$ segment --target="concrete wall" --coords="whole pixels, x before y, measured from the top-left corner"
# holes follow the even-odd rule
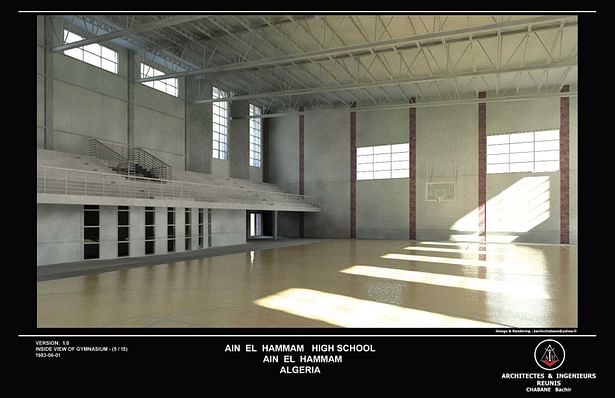
[[[263,182],[263,171],[262,167],[254,167],[250,166],[249,169],[249,180],[254,182],[261,183]]]
[[[186,135],[185,142],[186,164],[186,170],[211,174],[212,146],[212,104],[198,104],[194,103],[197,99],[206,98],[210,98],[212,94],[212,87],[211,82],[201,79],[197,80],[192,77],[185,78],[186,91],[185,114],[185,131]]]
[[[487,235],[505,235],[517,242],[560,243],[560,172],[532,173],[487,174]],[[503,103],[487,103],[487,134],[508,133],[552,129],[560,129],[560,102],[559,98]]]
[[[283,117],[267,119],[266,125],[268,129],[263,132],[267,136],[268,146],[267,170],[270,182],[274,183],[286,191],[292,193],[298,193],[299,171],[299,121],[297,116],[291,116],[289,117]]]
[[[179,98],[174,97],[140,84],[135,85],[135,145],[146,150],[163,161],[171,165],[174,170],[185,170],[185,119],[184,102],[182,96],[183,90],[180,78]]]
[[[416,205],[417,238],[424,240],[447,240],[478,233],[478,104],[418,109],[416,113],[417,121],[417,201]],[[305,118],[305,193],[317,195],[323,212],[305,215],[305,237],[349,237],[350,212],[349,187],[349,112],[333,111],[307,112]],[[549,243],[559,243],[559,172],[551,173],[527,173],[495,174],[487,176],[487,229],[489,237],[503,241]],[[357,238],[407,239],[409,226],[408,179],[357,181]],[[559,128],[559,98],[487,104],[487,134],[520,132]],[[298,117],[269,118],[267,125],[268,176],[270,181],[292,192],[298,192],[299,171],[298,158]],[[363,146],[408,142],[409,115],[407,110],[357,112],[357,146]],[[458,169],[455,201],[437,203],[425,200],[428,163],[453,160],[457,163]],[[577,242],[577,100],[571,97],[570,104],[570,239],[573,244]],[[296,214],[282,212],[279,218],[279,235],[298,236],[298,219]],[[522,201],[513,199],[523,195]]]
[[[578,244],[578,109],[578,102],[577,97],[570,97],[570,168],[569,172],[570,178],[569,189],[570,187],[570,196],[569,209],[570,221],[569,225],[570,231],[570,244]]]
[[[246,210],[233,210],[213,209],[212,214],[212,247],[242,244],[246,243]]]
[[[234,119],[229,122],[229,160],[223,161],[211,159],[212,135],[212,104],[194,104],[193,100],[211,97],[211,82],[206,79],[191,80],[187,88],[185,79],[179,78],[179,97],[174,97],[138,83],[134,91],[135,115],[134,142],[137,147],[141,147],[179,171],[187,170],[209,174],[222,178],[231,177],[249,179],[256,182],[263,182],[263,168],[249,168],[249,101],[234,102],[230,108]],[[72,153],[87,154],[87,137],[93,137],[112,144],[128,145],[128,100],[127,75],[128,53],[126,49],[105,42],[105,46],[118,51],[118,74],[114,74],[59,53],[53,55],[54,79],[54,150]],[[44,18],[37,15],[37,134],[37,148],[44,148],[45,100],[44,74],[45,46]],[[186,93],[190,98],[186,106]]]
[[[104,259],[117,258],[118,247],[117,243],[118,237],[118,228],[117,224],[118,216],[117,206],[99,206],[99,219],[100,225],[99,229],[100,237],[99,258]]]
[[[87,137],[93,137],[108,142],[125,145],[127,141],[127,122],[126,51],[120,48],[108,45],[118,52],[119,62],[119,71],[117,75],[59,53],[54,55],[54,149],[65,152],[87,154]]]
[[[478,202],[478,105],[466,105],[462,106],[427,108],[419,108],[416,112],[416,123],[417,135],[416,139],[417,161],[416,173],[417,179],[416,188],[417,196],[416,211],[417,239],[428,240],[449,240],[451,233],[451,227],[456,221],[477,208]],[[456,197],[454,201],[447,201],[439,203],[425,200],[426,196],[427,169],[431,167],[436,162],[454,160],[459,168],[456,190]],[[478,216],[473,228],[470,232],[477,233],[478,223]]]
[[[43,265],[64,262],[82,260],[83,256],[83,220],[83,206],[65,205],[53,205],[39,204],[37,207],[37,265]]]
[[[230,177],[230,164],[228,160],[212,159],[212,174],[214,178],[226,178]]]
[[[39,204],[37,208],[37,265],[43,265],[79,261],[83,261],[83,205],[57,205]],[[245,243],[245,211],[227,210],[214,210],[217,218],[213,228],[215,232],[213,246],[231,245]],[[118,258],[118,206],[99,206],[100,236],[99,259]],[[129,236],[130,242],[129,257],[145,256],[145,207],[129,206]],[[155,254],[167,254],[167,207],[157,207],[155,215]],[[176,253],[185,252],[185,208],[178,208],[176,210]],[[198,208],[191,208],[191,221],[192,250],[198,250]],[[207,209],[203,208],[203,247],[207,248]]]
[[[185,251],[185,229],[184,231],[185,223],[185,213],[184,215],[185,208],[181,207],[176,207],[176,217],[175,221],[176,231],[176,243],[175,252],[181,252]]]
[[[114,74],[60,53],[53,54],[54,84],[53,114],[54,118],[54,149],[65,152],[85,154],[87,150],[87,138],[92,137],[111,143],[126,145],[128,132],[127,125],[127,50],[105,42],[105,46],[117,50],[119,66],[118,74]],[[135,85],[135,143],[171,165],[176,170],[185,170],[185,130],[184,81],[179,79],[179,99],[140,84]],[[37,147],[43,147],[44,141],[43,129],[44,125],[44,24],[43,17],[37,16]]]
[[[341,110],[305,112],[304,160],[305,166],[305,195],[317,195],[321,208],[321,213],[305,213],[305,237],[349,238],[350,232],[349,211],[350,195],[350,117],[348,112]],[[288,150],[296,153],[299,146],[292,148],[278,147],[274,145],[278,150]],[[295,122],[295,128],[291,134],[297,134],[299,124]],[[298,162],[287,166],[291,168],[298,168]]]
[[[228,157],[230,164],[230,177],[235,178],[250,179],[249,162],[249,101],[234,101],[230,107],[231,117],[228,140],[229,144],[228,149]]]
[[[296,115],[289,117],[285,117],[265,119],[263,135],[263,142],[266,147],[263,152],[267,154],[266,162],[264,162],[268,179],[267,181],[277,185],[287,192],[297,194],[299,193],[299,119]],[[280,236],[296,237],[299,236],[299,221],[298,214],[293,212],[280,212],[278,219],[278,232]]]
[[[37,117],[36,122],[37,148],[44,148],[44,58],[45,54],[44,41],[44,16],[36,16],[36,27],[37,45],[36,49],[37,53],[37,66],[36,70],[37,92]]]
[[[129,235],[130,242],[129,255],[133,257],[145,255],[145,207],[130,206],[129,223],[130,224]]]
[[[357,237],[369,239],[408,239],[409,221],[409,189],[408,178],[403,179],[383,180],[363,180],[357,181]],[[357,147],[391,144],[407,143],[409,138],[409,127],[408,110],[394,110],[379,112],[357,112]]]
[[[166,254],[167,252],[167,212],[167,207],[156,207],[155,210],[155,228],[154,228],[156,240],[155,241],[155,250],[154,254]]]

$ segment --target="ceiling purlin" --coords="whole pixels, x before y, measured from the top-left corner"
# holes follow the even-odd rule
[[[274,29],[282,36],[300,53],[306,50],[298,44],[289,33],[285,32],[281,25],[279,24],[276,25],[270,22],[266,16],[261,16],[261,18],[265,23],[269,23],[269,26]],[[307,68],[304,66],[300,68],[304,73],[308,77],[317,84],[322,84],[321,80],[314,76]],[[332,104],[331,100],[327,97],[333,97],[335,101],[338,99],[337,96],[328,95],[323,97],[327,103]],[[310,60],[311,64],[316,64],[315,60]],[[310,96],[309,99],[310,103],[313,103],[313,100]],[[293,21],[289,21],[289,23]]]
[[[578,48],[577,43],[564,43],[565,27],[577,24],[569,18],[552,23],[546,18],[534,18],[541,22],[521,26],[522,21],[511,21],[511,16],[491,19],[497,24],[505,24],[506,29],[494,29],[492,33],[484,29],[491,25],[483,20],[476,28],[479,32],[470,32],[467,36],[441,37],[432,41],[423,41],[371,48],[365,54],[359,51],[324,56],[316,58],[306,56],[282,65],[262,62],[253,69],[243,69],[243,73],[233,73],[232,85],[247,94],[269,91],[292,90],[295,83],[310,90],[305,78],[317,86],[328,86],[328,82],[314,75],[306,65],[318,65],[326,76],[340,86],[340,90],[318,93],[314,90],[284,99],[259,97],[254,99],[268,108],[275,103],[287,109],[309,102],[311,106],[325,97],[330,105],[332,99],[345,105],[350,101],[340,93],[348,93],[354,102],[359,102],[357,89],[365,93],[375,104],[379,101],[370,94],[369,88],[380,90],[388,102],[403,100],[407,103],[409,99],[402,87],[413,84],[421,98],[425,98],[424,89],[434,88],[430,94],[443,98],[439,80],[454,98],[464,97],[465,88],[494,90],[497,96],[501,92],[502,72],[516,71],[513,79],[509,74],[504,82],[506,88],[519,93],[523,75],[533,83],[537,93],[565,84],[568,75],[574,66],[550,71],[550,64],[576,59]],[[369,37],[351,16],[344,16],[336,21],[319,16],[307,16],[303,18],[284,16],[283,20],[261,16],[235,16],[204,16],[206,19],[132,35],[126,39],[134,43],[141,40],[143,49],[151,49],[162,56],[166,53],[202,67],[225,65],[241,62],[260,60],[290,54],[280,43],[273,42],[270,33],[276,33],[301,54],[307,50],[282,28],[291,24],[300,29],[322,50],[332,46],[334,38],[345,47],[349,46],[339,30],[348,17],[366,43],[370,43]],[[340,68],[354,82],[360,82],[360,66],[371,83],[380,83],[372,69],[375,60],[381,64],[389,79],[381,81],[385,86],[388,81],[396,85],[399,95],[387,91],[383,86],[373,85],[346,89],[344,85],[328,67],[323,64],[329,60],[337,73]],[[393,75],[390,59],[384,58],[383,51],[392,51],[397,56],[411,78],[413,66],[418,57],[425,61],[429,76],[438,78],[428,83],[420,81],[425,73],[418,72],[419,81],[404,83]],[[448,17],[408,16],[407,23],[415,33],[417,24],[427,33],[440,34],[450,22]],[[163,20],[154,16],[108,16],[115,30]],[[374,41],[379,42],[385,34],[390,40],[395,38],[390,28],[393,17],[388,20],[374,15]],[[318,40],[305,20],[318,21],[318,28],[327,36],[328,42]],[[471,70],[487,74],[472,76],[466,84],[459,84],[457,76],[466,73],[458,69]],[[450,43],[465,42],[463,50],[455,62],[450,53]],[[519,41],[506,41],[507,49],[504,56],[504,35],[521,34]],[[546,65],[543,69],[515,71],[523,65]],[[417,49],[413,60],[409,65],[405,56],[409,49]],[[357,63],[356,75],[344,62],[351,59]],[[223,67],[215,75],[217,80],[224,81],[225,71]],[[465,68],[467,61],[461,62],[469,50],[472,62]],[[439,77],[451,76],[446,82],[454,83],[454,88]],[[368,66],[362,58],[366,56],[372,59]],[[211,33],[210,25],[217,27],[218,33]],[[271,69],[276,73],[266,73],[265,69]],[[469,27],[477,22],[468,20]],[[263,45],[271,50],[265,53]],[[195,33],[195,29],[208,39]],[[256,39],[261,46],[255,44]]]
[[[252,36],[259,38],[261,42],[265,43],[271,47],[278,55],[282,55],[288,53],[278,45],[274,44],[271,40],[269,40],[263,36],[260,32],[254,31]],[[313,81],[319,81],[303,66],[299,66],[293,63],[292,65],[294,66],[306,76]],[[235,16],[238,22],[244,26],[248,31],[251,29],[249,23],[246,21],[242,20],[239,16]],[[294,47],[300,51],[304,51],[297,47],[296,48],[294,42],[290,42]],[[307,84],[299,82],[304,88],[309,86]],[[278,26],[270,25],[281,31],[283,30]],[[298,80],[294,76],[290,81]],[[289,69],[281,69],[286,73]],[[263,17],[263,21],[268,21]]]
[[[301,22],[291,16],[287,16],[291,21],[311,38],[317,45],[321,49],[325,48],[324,44],[317,38],[315,36],[308,27],[307,22],[299,23]],[[318,63],[311,59],[310,61],[320,66],[322,71],[334,81],[338,84],[342,84],[327,68],[322,66],[322,62]],[[359,98],[355,96],[351,89],[347,91],[353,98],[355,102],[361,102]],[[376,103],[376,99],[368,93],[367,94],[374,103]],[[329,60],[335,63],[337,62],[332,57],[328,57]],[[349,73],[354,82],[357,79]],[[320,84],[323,84],[322,80]]]
[[[228,32],[232,36],[235,41],[239,43],[245,47],[250,48],[250,44],[246,42],[241,38],[239,38],[236,34],[232,34],[228,28],[221,22],[211,17],[208,19],[215,24],[216,24],[222,29]],[[304,80],[298,78],[293,72],[285,72],[290,76],[297,80],[297,81],[306,88],[310,87],[302,81]],[[252,47],[255,53],[259,55],[259,57],[266,58],[267,56],[260,50],[255,47]],[[284,74],[284,69],[276,64],[275,69],[283,74]],[[284,78],[276,75],[272,75],[276,78],[283,83],[284,82]]]
[[[239,57],[243,55],[229,44],[218,39],[214,39],[206,28],[200,24],[192,24],[200,33],[208,37],[212,38],[212,40],[206,41],[196,39],[187,32],[182,34],[191,39],[195,42],[206,48],[212,42],[216,44],[215,50],[218,55],[216,55],[216,59],[222,58],[226,62],[219,62],[219,64],[230,63],[234,62],[234,57]],[[249,80],[244,85],[250,88],[246,89],[245,87],[241,90],[244,92],[248,92],[253,90],[255,85],[260,89],[264,84],[270,88],[275,88],[280,87],[267,80],[272,77],[270,74],[256,81],[253,79],[245,79],[243,75],[239,78],[236,73],[233,78],[224,80],[220,77],[220,81],[228,81],[236,79],[240,79],[243,81]],[[280,102],[277,98],[276,101]]]
[[[347,46],[347,43],[330,24],[326,19],[322,18],[321,20],[324,25],[324,27],[328,28],[343,46]],[[377,80],[371,72],[370,68],[366,68],[366,72],[372,82]],[[387,97],[388,101],[392,101],[392,99],[383,87],[380,87],[380,91]],[[351,76],[355,82],[357,81],[351,73],[347,69],[343,69]],[[361,64],[360,58],[355,58],[353,55],[353,59],[355,59]],[[376,58],[380,59],[379,55],[376,54]],[[370,92],[367,89],[366,92]]]
[[[174,46],[175,49],[182,45],[184,46],[184,55],[185,59],[202,66],[203,62],[203,56],[208,49],[202,42],[196,39],[186,30],[178,26],[168,28],[188,40],[186,41],[179,40],[176,35],[170,35],[169,32],[165,32],[166,34],[157,31],[157,35],[163,37],[168,40],[172,36],[174,37],[173,43],[180,43]],[[228,88],[238,92],[248,92],[253,89],[254,85],[253,80],[235,76],[230,82],[224,81],[225,85],[229,86]],[[192,43],[203,47],[203,53],[199,55],[196,50],[186,51],[186,45]],[[218,58],[224,58],[228,63],[231,59],[218,51]],[[265,81],[270,89],[276,87]],[[220,78],[215,80],[220,83]],[[160,46],[161,42],[156,41]],[[149,40],[154,40],[150,36]]]

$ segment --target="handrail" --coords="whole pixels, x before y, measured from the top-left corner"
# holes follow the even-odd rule
[[[135,174],[136,170],[139,166],[148,171],[158,178],[163,179],[171,179],[171,166],[161,160],[155,156],[141,148],[133,148],[127,150],[127,158],[108,145],[95,138],[88,138],[88,155],[96,158],[102,161],[109,167],[116,171],[126,171],[127,175]]]
[[[160,179],[171,179],[171,166],[161,160],[150,153],[141,148],[132,148],[131,152],[131,159],[135,165],[139,165],[146,169],[150,171]]]
[[[199,201],[233,201],[244,200],[247,204],[265,200],[270,202],[293,203],[317,207],[316,198],[312,196],[252,189],[246,189],[210,184],[203,184],[173,180],[168,180],[130,175],[124,175],[48,166],[37,166],[37,179],[41,178],[40,184],[37,183],[37,192],[42,193],[79,194],[91,196],[114,196],[123,197],[156,198],[190,199]],[[71,173],[75,178],[68,180]],[[53,177],[54,170],[58,175]],[[79,177],[84,177],[80,181]]]
[[[118,168],[126,164],[126,169],[128,174],[130,174],[131,167],[130,166],[127,158],[126,158],[105,144],[98,140],[93,138],[88,138],[88,155],[100,160],[104,162],[108,167],[113,168]]]

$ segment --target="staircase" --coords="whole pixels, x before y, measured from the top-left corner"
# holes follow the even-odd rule
[[[128,151],[128,158],[96,139],[90,138],[88,141],[88,155],[96,158],[102,161],[110,168],[117,173],[126,175],[156,179],[171,179],[171,167],[167,164],[141,148],[134,148]]]

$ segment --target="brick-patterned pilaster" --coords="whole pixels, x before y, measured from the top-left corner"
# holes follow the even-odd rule
[[[350,239],[356,239],[356,180],[357,176],[356,172],[357,166],[357,156],[356,133],[356,112],[352,111],[350,114]],[[353,103],[351,107],[356,108],[356,103]]]
[[[416,240],[416,108],[412,107],[409,110],[409,240]],[[416,103],[416,97],[412,97],[409,102],[413,104]]]
[[[299,194],[304,196],[304,115],[303,113],[305,108],[301,105],[300,110],[301,113],[299,117]],[[302,239],[304,236],[304,212],[300,212],[299,219],[299,235]]]
[[[560,100],[560,244],[569,244],[569,97],[561,97]],[[569,92],[569,85],[562,86],[561,92]]]
[[[487,159],[486,116],[486,102],[479,102],[478,107],[478,182],[478,212],[479,216],[478,225],[478,232],[480,243],[486,243],[486,169]],[[479,92],[479,98],[486,98],[486,92]]]

